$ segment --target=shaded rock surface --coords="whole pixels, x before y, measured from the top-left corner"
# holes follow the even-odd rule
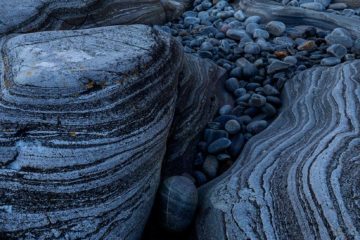
[[[109,27],[72,31],[50,31],[7,37],[2,43],[0,129],[0,227],[1,237],[21,239],[70,238],[93,239],[139,239],[150,211],[160,179],[161,165],[165,155],[167,140],[171,135],[179,148],[171,156],[175,158],[183,153],[190,141],[200,130],[194,127],[190,133],[191,123],[199,128],[211,119],[211,107],[215,106],[215,96],[204,88],[219,75],[217,67],[195,57],[185,56],[179,44],[167,34],[143,25]],[[196,115],[206,111],[207,115]],[[170,155],[174,149],[169,148]]]
[[[360,61],[356,60],[329,68],[319,67],[304,71],[285,84],[283,99],[284,104],[282,113],[268,128],[250,140],[231,169],[221,177],[201,188],[201,207],[196,227],[198,239],[340,239],[356,239],[359,235],[359,219],[360,209],[357,201],[360,191],[358,186],[360,165],[358,164],[360,131],[359,130],[360,99],[358,93],[360,85],[359,71]]]

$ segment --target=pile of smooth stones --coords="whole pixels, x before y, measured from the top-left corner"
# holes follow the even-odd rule
[[[191,224],[191,220],[196,210],[197,198],[197,191],[195,185],[199,187],[215,178],[230,168],[241,152],[244,145],[251,138],[265,129],[276,116],[282,104],[280,93],[285,82],[296,74],[314,66],[333,66],[349,60],[360,58],[360,39],[353,39],[351,35],[346,29],[338,28],[328,31],[305,25],[288,27],[281,21],[264,22],[260,16],[248,16],[241,10],[236,10],[231,2],[226,0],[213,1],[207,0],[194,0],[193,9],[184,12],[181,18],[175,21],[159,27],[178,39],[184,47],[185,52],[195,54],[212,60],[227,71],[228,77],[224,82],[226,91],[231,97],[219,108],[217,116],[208,124],[198,145],[198,153],[194,163],[194,171],[190,173],[185,173],[181,176],[173,176],[164,181],[160,190],[160,202],[163,218],[162,224],[168,229],[174,231],[183,231]],[[359,10],[347,9],[346,3],[322,3],[310,1],[297,0],[289,1],[284,0],[283,4],[321,11],[325,9],[336,14],[351,15],[359,14]],[[171,213],[173,218],[169,217],[169,208]]]

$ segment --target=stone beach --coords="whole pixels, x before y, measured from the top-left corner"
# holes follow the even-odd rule
[[[77,239],[182,240],[186,239],[209,240],[232,239],[359,239],[360,155],[360,3],[356,0],[151,0],[144,1],[116,0],[73,0],[69,1],[35,0],[11,1],[0,1],[1,72],[0,117],[0,240]]]

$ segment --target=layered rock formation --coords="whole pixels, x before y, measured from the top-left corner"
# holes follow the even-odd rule
[[[332,30],[335,28],[339,27],[348,29],[355,37],[360,37],[360,19],[356,17],[353,17],[338,15],[326,12],[317,11],[296,7],[284,6],[280,3],[274,1],[260,0],[240,0],[240,6],[244,11],[248,15],[257,15],[261,16],[264,21],[277,20],[282,21],[288,25],[300,25],[298,24],[311,25],[323,29]]]
[[[40,29],[46,30],[63,29],[72,29],[96,27],[123,24],[132,24],[136,23],[153,24],[163,23],[179,16],[190,3],[190,0],[151,0],[143,1],[121,0],[71,0],[67,1],[47,0],[16,0],[12,1],[1,1],[0,18],[0,35],[12,32],[26,32],[37,31]]]
[[[3,39],[2,48],[0,127],[0,231],[2,237],[20,239],[139,239],[149,213],[159,181],[161,167],[170,130],[176,110],[176,104],[183,103],[189,116],[184,121],[188,127],[199,122],[206,122],[211,115],[201,116],[192,113],[192,109],[200,112],[208,109],[211,94],[204,89],[217,75],[214,64],[207,76],[213,74],[213,78],[196,78],[207,71],[195,58],[185,59],[180,46],[170,36],[143,25],[133,25],[72,31],[44,32],[13,36]],[[198,129],[186,134],[190,138],[197,134]],[[187,83],[192,83],[191,89],[182,86]],[[194,63],[190,69],[183,63]],[[183,124],[181,119],[177,119],[178,124]],[[178,145],[187,144],[178,140]]]
[[[317,67],[303,72],[285,84],[283,110],[279,117],[263,132],[251,139],[234,165],[223,177],[201,189],[202,201],[200,213],[197,222],[197,239],[350,239],[359,238],[359,221],[360,209],[358,201],[360,194],[359,183],[359,127],[360,101],[359,94],[360,80],[359,75],[360,61],[355,60],[331,68]]]

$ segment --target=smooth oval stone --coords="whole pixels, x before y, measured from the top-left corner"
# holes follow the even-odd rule
[[[328,58],[324,58],[322,59],[320,64],[324,66],[333,66],[338,64],[341,63],[341,59],[336,57],[326,57]]]
[[[235,12],[234,15],[235,18],[241,21],[245,20],[246,16],[242,10],[239,10]]]
[[[294,56],[288,56],[284,58],[283,61],[288,64],[292,65],[296,65],[298,61],[296,57]]]
[[[203,42],[200,47],[200,50],[205,51],[211,51],[213,49],[213,45],[209,42]]]
[[[208,180],[206,176],[203,172],[199,171],[194,171],[194,174],[193,175],[195,179],[198,186],[200,186],[206,183]]]
[[[221,162],[229,160],[231,160],[231,156],[227,154],[222,153],[222,154],[217,155],[217,159]]]
[[[354,42],[352,39],[351,35],[346,29],[340,28],[335,28],[332,32],[325,37],[325,40],[330,44],[341,44],[347,48],[348,48],[352,47]]]
[[[239,134],[232,138],[232,143],[228,151],[231,156],[235,158],[238,157],[245,143],[245,138],[243,134]]]
[[[257,83],[249,83],[246,85],[246,89],[248,90],[252,90],[252,91],[261,86],[261,84]]]
[[[261,51],[261,50],[260,46],[256,43],[255,43],[250,42],[245,44],[244,52],[248,54],[253,54],[255,55],[260,53]]]
[[[274,104],[277,105],[281,105],[281,99],[277,97],[273,96],[267,96],[266,98],[268,103]]]
[[[266,98],[263,96],[259,94],[253,94],[249,100],[249,106],[254,107],[261,107],[261,106],[265,105],[266,101]]]
[[[230,134],[236,134],[241,130],[241,126],[239,122],[236,120],[230,120],[226,122],[225,126],[225,130]]]
[[[226,115],[230,113],[231,113],[231,112],[233,108],[231,105],[226,105],[222,106],[219,110],[219,114],[222,115]]]
[[[227,138],[220,138],[212,142],[208,147],[208,152],[212,154],[215,154],[225,150],[230,146],[232,142]]]
[[[260,23],[261,19],[261,17],[259,16],[254,15],[256,16],[251,16],[246,19],[244,23],[246,25],[250,23]]]
[[[232,69],[230,73],[230,77],[232,77],[241,78],[242,76],[242,68],[238,67],[236,67]]]
[[[265,116],[271,117],[275,115],[276,115],[277,112],[276,108],[272,105],[268,103],[267,103],[260,109],[267,115]]]
[[[204,136],[204,138],[207,144],[209,144],[213,142],[218,139],[223,138],[228,138],[228,133],[226,131],[222,130],[209,129],[205,129]]]
[[[270,21],[265,27],[267,31],[271,34],[275,36],[280,36],[284,33],[286,29],[286,25],[282,22],[278,21]]]
[[[258,29],[261,27],[256,23],[250,23],[246,25],[246,32],[252,35],[256,29]]]
[[[301,44],[297,47],[298,50],[303,51],[311,51],[316,49],[317,47],[316,43],[314,42],[316,41],[311,40],[310,41],[306,41]]]
[[[256,38],[268,39],[270,37],[269,33],[265,30],[261,29],[257,28],[259,29],[255,29],[253,32],[253,37]]]
[[[184,21],[184,25],[186,26],[195,25],[200,23],[200,19],[196,17],[185,17]]]
[[[247,115],[243,115],[239,117],[239,121],[240,123],[245,125],[249,124],[252,120],[253,119],[249,116]]]
[[[231,78],[227,80],[226,79],[225,85],[226,89],[231,93],[235,91],[235,90],[239,88],[239,83],[237,79],[235,78]]]
[[[300,7],[312,10],[318,11],[322,11],[324,10],[324,6],[320,3],[314,2],[310,2],[306,3],[300,4]]]
[[[339,3],[334,3],[329,5],[328,7],[329,9],[338,10],[342,10],[347,8],[348,7],[346,3],[341,3],[341,2]]]
[[[276,47],[280,48],[279,49],[283,48],[286,49],[288,47],[292,47],[296,44],[295,43],[291,38],[283,36],[284,37],[277,37],[273,39],[273,43],[277,45]]]
[[[160,207],[160,222],[167,230],[177,232],[181,232],[187,229],[190,225],[194,217],[198,202],[198,194],[197,189],[193,182],[186,177],[182,176],[172,176],[174,177],[167,178],[162,184],[159,191],[160,197],[159,205]]]
[[[226,31],[226,36],[231,39],[239,41],[243,38],[250,38],[249,36],[244,30],[240,29],[230,29]]]
[[[268,96],[273,95],[278,95],[280,94],[278,90],[274,87],[269,84],[266,84],[263,88],[263,90],[264,94]]]
[[[267,73],[270,74],[277,73],[275,72],[282,71],[288,69],[291,65],[282,61],[278,60],[274,60],[267,68]]]
[[[268,126],[268,122],[264,120],[257,120],[259,121],[254,121],[248,124],[247,127],[247,131],[253,134],[256,134],[262,131]]]
[[[344,57],[347,53],[347,51],[346,47],[340,44],[333,44],[327,48],[326,51],[336,57],[340,58]]]
[[[237,97],[240,97],[246,94],[247,92],[248,91],[244,88],[239,88],[234,91],[234,95]]]
[[[242,102],[246,102],[250,99],[251,95],[252,94],[247,93],[243,95],[236,99],[237,104],[238,103]]]
[[[218,160],[215,156],[209,155],[208,155],[205,160],[202,167],[202,171],[209,177],[211,178],[215,178],[217,174],[219,165]]]

